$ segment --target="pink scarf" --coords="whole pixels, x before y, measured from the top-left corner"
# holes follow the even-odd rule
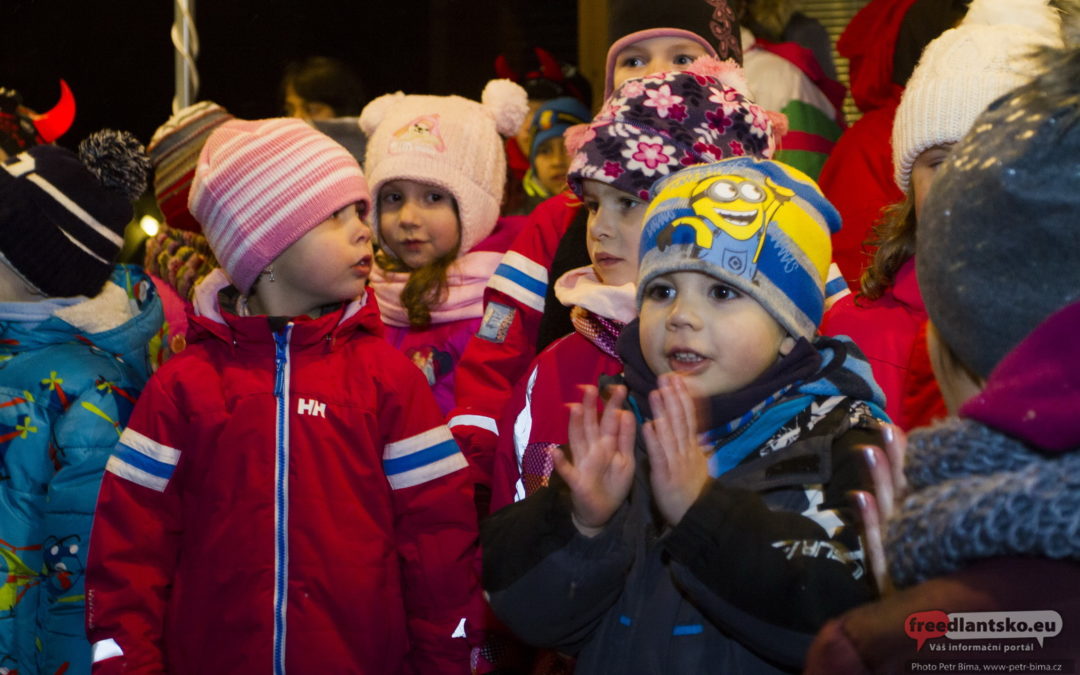
[[[581,307],[601,317],[614,320],[624,324],[630,322],[637,316],[636,295],[636,285],[632,283],[616,286],[605,285],[598,277],[591,265],[567,271],[556,281],[555,294],[557,298],[563,305]]]
[[[458,258],[448,270],[446,298],[431,310],[431,324],[446,323],[463,319],[483,317],[483,293],[488,280],[501,262],[503,254],[498,252],[474,250]],[[376,265],[370,283],[376,294],[383,322],[389,326],[408,327],[409,323],[407,310],[400,302],[401,293],[410,276],[409,272],[389,272]]]

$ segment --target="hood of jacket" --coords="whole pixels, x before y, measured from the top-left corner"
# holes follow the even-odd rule
[[[14,302],[0,303],[0,357],[70,342],[88,344],[131,363],[144,361],[148,343],[160,329],[163,319],[162,303],[150,279],[138,266],[117,265],[100,293],[92,298],[52,298],[36,302]]]
[[[189,344],[211,339],[220,340],[236,345],[247,343],[265,343],[273,340],[267,317],[245,315],[246,300],[239,296],[225,272],[219,268],[213,271],[196,286],[194,292],[194,316],[189,317]],[[318,318],[298,317],[291,319],[294,326],[290,340],[291,345],[301,348],[324,340],[332,349],[336,340],[358,330],[382,337],[385,332],[374,294],[366,289],[363,294]]]

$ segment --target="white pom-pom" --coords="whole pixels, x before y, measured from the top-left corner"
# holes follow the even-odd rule
[[[365,106],[360,115],[359,121],[359,125],[364,134],[370,137],[381,123],[390,109],[405,98],[405,94],[400,91],[393,93],[380,96],[374,99]]]
[[[1055,37],[1060,29],[1061,22],[1058,12],[1050,6],[1049,0],[973,0],[960,26],[981,25],[1013,25],[1027,27],[1049,37]]]
[[[498,132],[504,137],[508,137],[516,133],[528,113],[528,101],[526,92],[521,86],[507,79],[496,79],[488,82],[483,91],[481,99],[483,105],[494,118]]]

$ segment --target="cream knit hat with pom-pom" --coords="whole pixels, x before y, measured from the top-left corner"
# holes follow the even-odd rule
[[[966,16],[958,26],[945,32],[926,47],[905,89],[895,117],[892,135],[894,178],[901,190],[908,191],[912,165],[921,152],[936,145],[959,141],[968,131],[976,118],[992,101],[1033,78],[1037,73],[1034,54],[1041,47],[1059,47],[1061,43],[1059,15],[1049,5],[1048,0],[973,0]]]
[[[498,219],[506,178],[505,150],[500,136],[508,137],[517,131],[528,112],[527,95],[523,88],[508,80],[491,80],[484,88],[480,102],[456,96],[406,95],[400,92],[379,97],[370,102],[360,114],[360,127],[369,138],[365,157],[365,171],[374,197],[371,223],[378,233],[379,193],[385,183],[396,180],[409,180],[436,186],[449,192],[456,201],[461,230],[460,255],[464,254],[491,233]]]

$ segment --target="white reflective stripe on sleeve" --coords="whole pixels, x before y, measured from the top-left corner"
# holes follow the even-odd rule
[[[109,637],[109,639],[98,641],[91,646],[92,658],[92,663],[97,663],[104,660],[123,655],[123,651],[115,640]]]
[[[446,425],[451,429],[457,426],[473,426],[487,430],[498,436],[498,427],[496,421],[490,417],[478,415],[465,414],[452,417]]]
[[[513,433],[515,456],[518,473],[518,477],[515,483],[515,502],[523,500],[525,496],[525,488],[522,476],[522,468],[523,456],[530,439],[533,423],[531,415],[531,397],[538,374],[538,366],[533,369],[529,377],[525,394],[525,402],[523,408],[516,417],[514,422]]]

